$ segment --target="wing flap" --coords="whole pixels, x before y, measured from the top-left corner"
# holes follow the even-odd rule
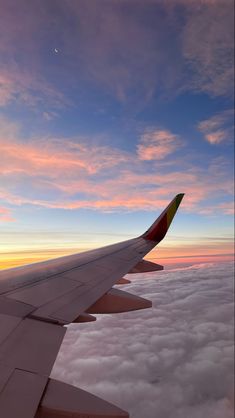
[[[36,412],[42,395],[47,382],[47,377],[38,375],[33,373],[22,370],[14,370],[10,376],[6,383],[0,392],[0,405],[1,417],[8,418],[14,418],[19,417],[30,418],[34,417]],[[0,372],[2,372],[1,367],[0,368]]]
[[[72,291],[82,285],[82,284],[70,279],[59,276],[51,279],[48,279],[25,288],[15,291],[8,295],[9,298],[20,301],[24,303],[32,305],[35,307],[39,307],[71,291]]]
[[[13,368],[5,365],[0,362],[0,395],[10,377],[14,370]]]
[[[130,284],[131,282],[131,281],[123,277],[124,278],[120,278],[115,284],[117,285],[121,285]]]
[[[4,296],[0,296],[0,314],[2,314],[20,317],[21,318],[25,317],[31,313],[34,309],[34,307],[30,305],[14,300],[7,298],[9,297]]]
[[[49,379],[48,385],[44,394],[37,412],[35,418],[67,418],[71,417],[76,418],[102,418],[128,418],[130,414],[96,396],[81,389],[73,386],[53,379]]]
[[[152,305],[151,301],[118,289],[112,289],[104,295],[91,306],[87,311],[88,313],[97,314],[108,314],[125,312],[137,310],[142,309],[150,308]]]
[[[65,333],[66,328],[53,324],[36,321],[28,318],[24,319],[19,317],[2,314],[0,314],[0,416],[6,418],[14,418],[18,417],[33,418],[36,412],[45,387]]]
[[[22,320],[22,319],[17,317],[3,314],[0,314],[0,345],[1,347],[1,343],[5,341],[7,337],[11,334],[14,329],[16,329],[19,324]]]
[[[164,267],[163,266],[156,263],[151,262],[147,260],[142,260],[136,264],[128,273],[128,274],[141,273],[159,271],[164,269]]]
[[[26,370],[33,373],[50,374],[52,368],[67,328],[52,324],[25,318],[8,336],[0,346],[0,361],[5,364],[14,368]]]

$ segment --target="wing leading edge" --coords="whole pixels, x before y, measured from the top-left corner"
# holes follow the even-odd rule
[[[147,231],[140,237],[84,253],[74,255],[0,272],[0,415],[6,418],[36,418],[70,417],[104,417],[108,418],[129,417],[128,413],[80,389],[49,379],[50,373],[66,331],[64,324],[86,322],[96,319],[89,314],[104,313],[114,313],[149,308],[152,302],[112,287],[127,281],[122,277],[128,273],[139,273],[162,270],[162,266],[143,259],[165,236],[184,195],[179,193]]]

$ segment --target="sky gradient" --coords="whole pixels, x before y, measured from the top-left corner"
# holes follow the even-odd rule
[[[0,176],[0,269],[100,246],[130,238],[145,231],[176,193],[185,193],[185,197],[167,238],[150,256],[166,265],[182,262],[221,260],[231,260],[233,251],[233,26],[233,1],[227,0],[106,0],[94,1],[64,0],[8,1],[0,0],[0,149],[1,153]]]

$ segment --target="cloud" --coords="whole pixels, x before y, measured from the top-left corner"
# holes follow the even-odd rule
[[[11,214],[11,212],[8,208],[2,207],[0,204],[0,222],[10,222],[14,221],[14,219]]]
[[[10,102],[12,100],[13,96],[14,89],[12,85],[11,81],[2,74],[0,74],[0,106],[4,106]]]
[[[46,67],[43,57],[43,48],[44,42],[50,44],[49,34],[48,25],[52,24],[52,17],[48,11],[45,3],[41,2],[37,4],[37,8],[33,8],[23,0],[20,5],[17,1],[12,1],[7,4],[4,0],[0,0],[1,15],[0,16],[0,58],[1,62],[0,73],[0,106],[5,107],[12,103],[29,107],[35,111],[42,107],[47,109],[60,108],[70,104],[69,98],[65,98],[63,91],[59,88],[55,84],[46,73]],[[48,44],[45,48],[48,50]]]
[[[141,140],[137,147],[137,154],[141,160],[159,160],[163,159],[170,154],[174,152],[181,146],[181,142],[177,135],[172,134],[169,130],[158,129],[156,130],[146,132],[142,135]]]
[[[186,90],[195,91],[202,91],[214,96],[231,95],[233,80],[233,35],[232,31],[233,5],[231,0],[199,1],[149,1],[144,3],[137,0],[129,3],[117,0],[110,1],[102,0],[102,7],[94,2],[72,1],[56,2],[56,6],[50,8],[45,0],[35,7],[23,0],[21,4],[14,0],[11,6],[2,0],[0,22],[0,54],[1,60],[0,83],[0,106],[6,106],[13,102],[35,109],[46,108],[46,112],[71,104],[73,93],[78,93],[89,100],[89,93],[92,89],[98,93],[98,99],[108,95],[130,111],[135,112],[141,109],[154,97],[162,98],[176,95]],[[59,54],[54,53],[55,49],[59,49]]]
[[[42,175],[47,176],[52,179],[64,175],[65,171],[69,169],[69,176],[76,176],[81,172],[85,172],[89,174],[94,174],[103,169],[110,168],[125,160],[125,154],[109,147],[101,146],[97,146],[89,147],[84,140],[80,140],[80,143],[64,138],[62,139],[46,138],[31,140],[30,143],[13,140],[0,139],[2,154],[2,162],[0,170],[1,175],[18,173],[26,174],[33,177],[37,175]],[[97,158],[97,153],[100,156]]]
[[[31,73],[27,70],[22,70],[19,68],[5,66],[6,68],[0,70],[0,106],[4,107],[8,105],[12,102],[27,106],[34,110],[38,109],[42,106],[51,109],[55,108],[59,109],[71,103],[59,90],[54,87],[41,76],[37,73]],[[48,112],[48,114],[53,114],[53,112]]]
[[[72,138],[35,137],[23,140],[19,125],[0,119],[0,126],[1,164],[0,171],[2,177],[0,196],[3,202],[15,205],[33,205],[48,208],[73,209],[88,208],[102,211],[129,210],[151,210],[163,208],[176,193],[176,189],[186,193],[183,205],[184,209],[193,212],[207,214],[227,212],[227,208],[218,207],[216,201],[213,206],[208,202],[211,198],[215,199],[231,196],[233,188],[227,162],[220,158],[209,161],[207,168],[200,168],[175,156],[175,152],[182,146],[183,142],[178,136],[168,130],[160,129],[145,131],[138,141],[136,150],[126,151],[107,145],[102,145],[89,138],[76,137]]]
[[[213,131],[221,127],[231,121],[233,117],[234,113],[233,109],[229,109],[219,113],[206,120],[201,121],[198,125],[198,129],[203,132],[208,132]]]
[[[223,212],[224,213],[228,215],[234,215],[234,201],[229,201],[231,202],[225,202],[220,204],[219,207]]]
[[[198,125],[198,129],[203,133],[205,138],[209,143],[213,144],[217,144],[223,141],[229,141],[233,136],[234,122],[233,120],[234,112],[231,108],[227,110],[219,113],[206,120],[201,121]]]
[[[45,120],[50,121],[58,117],[58,113],[50,111],[51,112],[43,112],[42,115]]]
[[[191,67],[193,74],[192,81],[190,82],[191,88],[197,90],[205,92],[213,96],[229,96],[233,95],[234,74],[233,51],[234,46],[233,27],[233,1],[214,0],[216,1],[205,1],[198,4],[198,2],[187,2],[186,6],[189,11],[186,22],[182,32],[182,49],[184,57]]]
[[[132,418],[189,418],[233,418],[233,412],[233,274],[232,264],[204,264],[162,272],[130,277],[134,282],[126,287],[127,291],[149,298],[153,301],[153,308],[149,310],[116,315],[99,316],[97,322],[93,324],[69,326],[67,333],[52,374],[56,378],[78,386],[110,401],[129,411]]]
[[[207,134],[206,133],[205,137],[209,143],[213,144],[217,144],[221,142],[227,138],[227,132],[222,130],[220,130],[213,133]]]
[[[213,96],[231,96],[233,81],[233,2],[229,0],[184,1],[176,0],[172,2],[155,0],[146,2],[134,1],[127,6],[126,1],[103,2],[104,8],[95,7],[93,2],[84,4],[70,2],[69,7],[78,20],[80,25],[73,42],[67,32],[66,46],[70,43],[71,50],[77,49],[77,35],[84,47],[80,51],[83,57],[79,61],[79,65],[83,64],[91,81],[99,84],[103,88],[108,90],[122,103],[134,103],[142,101],[145,105],[154,95],[160,97],[178,94],[186,90],[195,91],[202,91]],[[155,17],[152,21],[149,14]]]

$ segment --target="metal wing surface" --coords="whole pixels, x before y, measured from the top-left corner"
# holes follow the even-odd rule
[[[82,390],[51,379],[49,377],[66,330],[64,325],[74,322],[84,322],[96,319],[89,314],[123,312],[150,307],[152,302],[123,291],[113,288],[125,274],[159,270],[160,266],[142,259],[164,236],[184,195],[177,195],[170,204],[145,234],[137,238],[84,253],[74,255],[0,272],[0,417],[7,418],[84,417],[129,417],[128,413]]]

